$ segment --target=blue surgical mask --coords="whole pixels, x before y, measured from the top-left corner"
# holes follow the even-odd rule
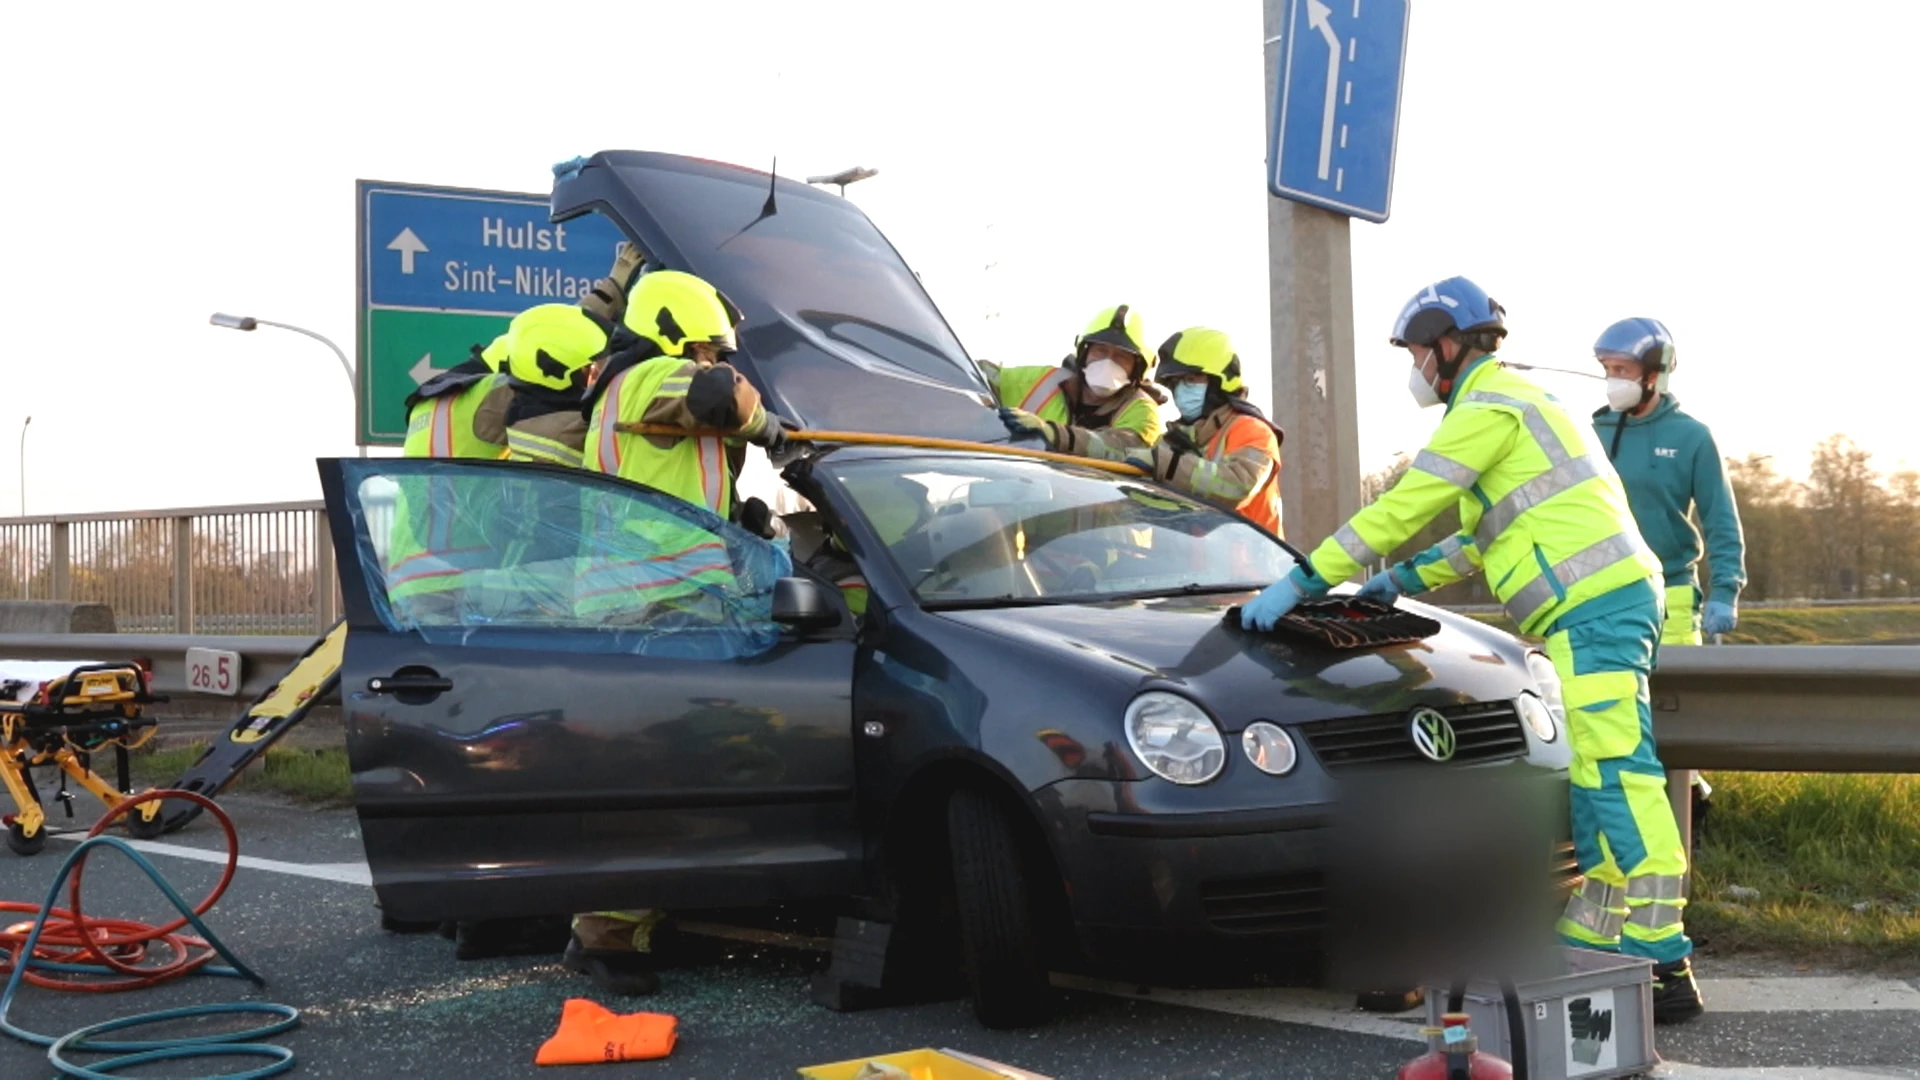
[[[1183,421],[1191,422],[1198,419],[1204,412],[1209,386],[1203,382],[1184,382],[1174,387],[1173,398]]]

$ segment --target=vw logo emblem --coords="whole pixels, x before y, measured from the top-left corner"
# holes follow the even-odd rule
[[[1456,749],[1456,734],[1450,722],[1439,712],[1431,708],[1422,707],[1414,710],[1409,714],[1409,731],[1414,746],[1424,757],[1435,762],[1446,762],[1454,756]]]

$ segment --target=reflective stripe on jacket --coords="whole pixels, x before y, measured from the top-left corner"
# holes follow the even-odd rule
[[[1588,600],[1659,574],[1659,563],[1637,532],[1620,481],[1585,425],[1576,424],[1555,399],[1490,356],[1474,362],[1456,385],[1440,427],[1399,482],[1316,549],[1309,562],[1317,575],[1333,585],[1355,577],[1366,564],[1387,556],[1440,514],[1449,503],[1458,502],[1463,531],[1403,564],[1400,573],[1414,575],[1425,588],[1437,588],[1483,568],[1495,593],[1523,634],[1541,632]]]
[[[701,427],[687,409],[685,398],[697,365],[676,357],[657,357],[618,371],[598,396],[587,428],[584,467],[638,482],[707,509],[725,518],[729,512],[733,482],[724,439],[714,437],[648,436],[618,431],[619,424],[656,423],[692,429]]]
[[[403,444],[403,457],[496,459],[506,444],[505,412],[512,395],[505,376],[486,372],[466,373],[450,370],[431,380],[410,401],[407,435]]]

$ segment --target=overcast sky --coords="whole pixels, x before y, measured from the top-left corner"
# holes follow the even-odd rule
[[[304,324],[353,349],[355,178],[544,192],[553,162],[604,148],[663,149],[804,175],[861,163],[883,170],[849,193],[903,250],[974,355],[1006,363],[1055,362],[1093,311],[1122,300],[1143,310],[1154,342],[1187,324],[1210,323],[1233,334],[1262,401],[1267,346],[1262,25],[1255,0],[1172,3],[636,3],[557,7],[389,2],[377,4],[11,3],[0,12],[0,86],[6,105],[4,295],[9,300],[0,462],[17,466],[14,437],[26,415],[29,513],[316,498],[313,457],[352,453],[351,397],[337,362],[321,345],[284,332],[230,333],[206,324],[215,309]],[[1370,469],[1420,445],[1439,415],[1416,411],[1405,390],[1405,357],[1384,344],[1397,307],[1432,278],[1471,275],[1509,309],[1511,359],[1586,367],[1599,329],[1626,314],[1663,318],[1680,343],[1676,390],[1731,454],[1770,453],[1796,471],[1816,439],[1847,430],[1889,466],[1920,462],[1911,320],[1920,234],[1911,169],[1920,4],[1418,0],[1413,14],[1392,221],[1352,224],[1363,462]],[[1598,382],[1541,376],[1582,412],[1600,404]],[[0,513],[18,512],[17,468],[0,466]]]

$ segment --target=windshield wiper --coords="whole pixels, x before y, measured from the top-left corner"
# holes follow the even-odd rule
[[[921,605],[923,610],[934,611],[967,610],[993,608],[1040,606],[1080,603],[1104,598],[1096,595],[1082,594],[1071,596],[1044,596],[1034,597],[1005,594],[994,597],[923,601]]]

